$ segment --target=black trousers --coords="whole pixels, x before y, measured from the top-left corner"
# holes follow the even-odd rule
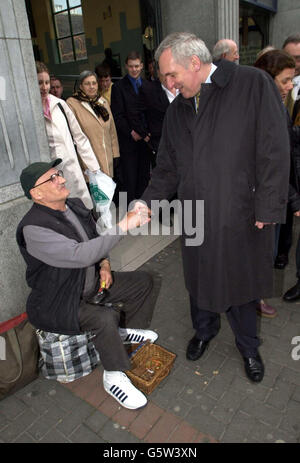
[[[108,289],[109,293],[106,297],[104,302],[113,304],[109,306],[92,305],[82,301],[79,311],[79,320],[81,330],[90,332],[95,336],[93,340],[95,346],[100,356],[100,360],[105,370],[114,371],[122,371],[130,369],[130,363],[127,352],[120,337],[118,330],[119,326],[125,328],[147,328],[150,324],[154,308],[152,304],[147,300],[153,286],[152,276],[145,272],[133,271],[135,272],[113,272],[113,285]]]
[[[286,219],[286,223],[280,225],[280,228],[278,246],[277,255],[282,255],[280,254],[288,255],[291,247],[292,246],[293,224],[294,215],[292,211],[288,205]]]
[[[257,336],[257,316],[256,312],[257,306],[257,301],[252,301],[248,303],[240,306],[232,306],[226,311],[226,315],[235,337],[236,344],[242,356],[247,357],[254,357],[257,355],[257,351],[259,344],[259,340]],[[220,327],[220,313],[203,310],[198,308],[196,303],[190,298],[193,327],[196,331],[197,337],[202,340],[208,341],[218,334]]]
[[[122,149],[122,145],[120,144],[121,167],[122,171],[123,183],[124,188],[127,193],[127,204],[136,199],[140,198],[148,185],[150,177],[150,152],[144,141],[140,140],[141,141],[134,142],[133,149],[130,151]]]

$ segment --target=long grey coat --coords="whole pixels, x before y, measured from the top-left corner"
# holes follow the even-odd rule
[[[166,114],[156,167],[149,186],[142,197],[149,205],[152,199],[171,198],[177,190],[179,200],[204,200],[204,243],[198,247],[186,245],[186,234],[182,238],[184,275],[187,289],[200,308],[216,312],[223,312],[233,305],[238,305],[272,295],[272,281],[274,226],[267,226],[259,231],[254,225],[256,220],[264,222],[285,223],[289,173],[289,142],[283,104],[273,81],[265,72],[246,66],[239,66],[222,60],[213,75],[211,84],[202,84],[198,115],[195,111],[194,99],[184,99],[181,94],[170,106]]]

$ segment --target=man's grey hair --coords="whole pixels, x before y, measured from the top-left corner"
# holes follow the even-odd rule
[[[284,49],[289,43],[293,43],[296,44],[300,43],[300,33],[296,33],[287,37],[283,44],[282,48]]]
[[[155,58],[157,62],[158,62],[161,55],[165,50],[170,49],[173,57],[176,63],[186,66],[188,63],[189,59],[192,55],[196,55],[204,64],[208,64],[212,62],[212,58],[210,53],[204,42],[194,34],[186,32],[176,32],[168,35],[160,44],[157,49],[155,53]]]
[[[223,56],[223,55],[231,52],[232,41],[227,39],[220,39],[215,45],[212,52],[213,60],[215,61],[220,60]]]

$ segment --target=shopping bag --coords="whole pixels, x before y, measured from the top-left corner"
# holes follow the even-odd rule
[[[96,211],[100,213],[100,218],[98,222],[98,226],[100,226],[100,230],[104,230],[106,228],[112,228],[112,215],[110,210],[110,206],[112,201],[116,185],[112,178],[107,175],[100,170],[93,172],[88,169],[85,172],[89,180],[89,185],[91,196],[96,207]]]
[[[0,324],[0,400],[20,389],[38,377],[38,370],[39,348],[34,329],[28,321],[26,312],[20,315]]]
[[[65,335],[37,330],[36,334],[38,339],[42,360],[41,372],[46,379],[54,379],[60,382],[65,383],[71,382],[79,378],[90,374],[100,361],[99,355],[92,341],[92,337],[90,334],[70,335]]]

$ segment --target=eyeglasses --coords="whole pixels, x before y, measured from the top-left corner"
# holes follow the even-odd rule
[[[48,179],[43,182],[39,183],[39,184],[32,187],[33,188],[35,188],[46,183],[52,181],[50,182],[54,183],[56,182],[58,177],[63,177],[63,172],[62,170],[58,170],[57,172],[52,174],[49,179]]]

